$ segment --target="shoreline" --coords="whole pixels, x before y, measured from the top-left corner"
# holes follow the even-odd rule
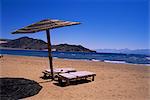
[[[32,51],[47,51],[48,53],[48,49],[44,49],[40,50],[36,49],[28,49],[16,48],[10,48],[0,47],[1,50],[19,50]],[[52,52],[65,52],[63,53],[70,52],[74,52],[72,51],[56,51],[52,50]],[[75,51],[78,53],[99,53],[97,52],[83,52]]]
[[[48,49],[46,50],[42,50],[32,49],[28,49],[16,48],[10,48],[0,47],[0,49],[5,50],[20,50],[33,51],[48,51]]]
[[[125,64],[125,65],[135,65],[136,66],[136,65],[139,65],[139,66],[147,66],[147,67],[150,67],[150,64],[132,64],[132,63],[127,63],[126,61],[125,63],[117,63],[116,61],[113,62],[113,61],[109,61],[109,60],[107,60],[105,61],[105,60],[104,61],[101,61],[101,60],[94,60],[92,59],[92,60],[87,60],[87,59],[69,59],[69,58],[58,58],[58,57],[53,57],[53,59],[71,60],[70,61],[88,61],[88,62],[103,62],[103,63],[110,63],[110,64],[121,64],[122,65],[122,64]],[[37,57],[37,58],[48,58],[48,57],[45,57],[44,56],[42,57],[42,56],[25,56],[25,55],[11,55],[11,54],[2,54],[2,55],[6,55],[6,56],[16,56],[16,57],[19,56],[19,57],[31,57],[31,58],[36,58]],[[114,62],[116,62],[116,63],[114,63]]]

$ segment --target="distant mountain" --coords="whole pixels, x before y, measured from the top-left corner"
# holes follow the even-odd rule
[[[2,48],[6,48],[5,49],[7,48],[12,49],[10,48],[25,49],[30,49],[39,50],[43,50],[47,49],[47,43],[45,41],[37,39],[35,39],[27,37],[23,37],[16,39],[7,41],[6,43],[0,43],[0,47]],[[64,44],[61,44],[57,45],[52,45],[52,50],[58,51],[69,52],[97,52],[92,50],[91,50],[84,47],[80,45],[74,45]]]
[[[2,43],[6,43],[11,40],[9,39],[0,39],[0,44]]]
[[[10,41],[12,39],[0,39],[0,41]]]
[[[31,38],[27,37],[23,37],[13,40],[11,40],[6,43],[4,43],[0,44],[2,46],[0,47],[14,48],[29,49],[36,49],[41,50],[45,48],[47,48],[46,42],[45,42],[41,40]]]
[[[84,47],[80,45],[74,45],[64,44],[60,44],[58,45],[54,45],[53,44],[52,49],[56,49],[56,51],[63,51],[63,52],[68,51],[71,52],[69,51],[74,52],[97,52],[92,50],[91,50]]]
[[[102,53],[118,53],[131,54],[139,54],[150,55],[150,49],[138,49],[134,50],[126,49],[96,49],[97,52]]]

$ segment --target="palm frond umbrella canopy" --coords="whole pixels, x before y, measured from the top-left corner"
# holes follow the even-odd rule
[[[41,31],[44,31],[45,30],[47,35],[48,49],[48,54],[50,67],[52,78],[53,79],[54,79],[53,70],[52,58],[51,51],[51,45],[50,36],[50,32],[49,30],[51,29],[63,27],[68,26],[77,25],[81,23],[77,22],[73,22],[60,20],[50,19],[47,19],[40,21],[25,27],[17,30],[11,33],[14,34],[20,34],[18,33],[22,34],[25,33],[23,34],[28,33],[33,33]]]

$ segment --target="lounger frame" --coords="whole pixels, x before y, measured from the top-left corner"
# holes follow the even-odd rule
[[[65,85],[69,85],[70,83],[70,81],[74,81],[77,82],[78,80],[85,79],[87,80],[87,78],[91,78],[91,81],[94,81],[96,74],[87,75],[83,76],[77,76],[74,78],[69,78],[65,77],[60,74],[59,76],[58,74],[58,80],[59,84],[63,85],[62,84],[64,80],[66,83]]]

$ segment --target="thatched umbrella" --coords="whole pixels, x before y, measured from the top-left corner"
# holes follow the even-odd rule
[[[27,33],[33,33],[41,31],[45,31],[46,30],[47,37],[48,47],[48,52],[49,56],[48,54],[50,67],[52,78],[53,79],[54,79],[53,68],[52,60],[51,49],[50,34],[49,28],[50,29],[52,29],[62,27],[74,25],[81,24],[78,22],[74,22],[66,21],[58,20],[50,19],[46,19],[41,21],[40,21],[25,27],[17,30],[13,32],[12,33],[12,34]]]

